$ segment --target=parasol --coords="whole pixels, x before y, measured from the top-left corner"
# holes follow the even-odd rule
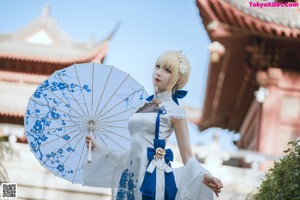
[[[29,100],[27,109],[24,118],[24,124],[28,143],[32,152],[41,164],[55,175],[65,179],[74,183],[81,183],[82,171],[82,166],[88,155],[89,150],[85,147],[85,137],[90,134],[94,138],[111,149],[120,150],[126,150],[130,148],[130,135],[127,126],[129,117],[142,105],[147,94],[142,86],[129,75],[115,67],[103,64],[89,63],[75,64],[71,66],[55,72],[49,78],[39,85],[34,93]]]

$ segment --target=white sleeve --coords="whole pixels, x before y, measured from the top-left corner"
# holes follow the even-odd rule
[[[103,156],[107,158],[111,161],[114,166],[120,166],[124,164],[127,160],[129,154],[129,150],[125,151],[118,151],[111,149],[110,149],[103,144],[95,140],[93,140],[94,144],[95,144],[95,148],[93,149],[94,153],[94,154],[98,154]]]
[[[89,163],[85,161],[82,167],[82,185],[92,186],[97,187],[102,187],[109,188],[116,187],[121,173],[121,170],[128,159],[129,151],[119,152],[113,150],[108,148],[103,144],[96,141],[92,141],[94,142],[95,146],[92,151],[92,161],[93,162]]]
[[[191,158],[190,158],[185,166],[181,168],[180,176],[180,180],[177,180],[177,184],[179,192],[179,194],[181,198],[179,199],[184,199],[205,200],[213,200],[213,191],[209,188],[203,183],[204,175],[207,174],[211,174],[193,157]],[[174,169],[174,172],[176,172],[176,169]]]
[[[172,109],[171,110],[170,112],[169,110],[169,116],[172,117],[179,119],[186,119],[187,117],[185,110],[180,106],[176,106]]]

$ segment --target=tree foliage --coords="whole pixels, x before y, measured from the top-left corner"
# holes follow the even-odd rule
[[[300,139],[289,143],[290,148],[285,151],[286,155],[278,161],[274,161],[274,166],[268,171],[266,175],[266,179],[261,183],[258,193],[254,197],[255,200],[300,200]]]

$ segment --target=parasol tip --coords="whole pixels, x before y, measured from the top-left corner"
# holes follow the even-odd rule
[[[89,131],[93,131],[94,129],[95,121],[93,120],[89,120],[88,122],[89,128],[88,129]]]

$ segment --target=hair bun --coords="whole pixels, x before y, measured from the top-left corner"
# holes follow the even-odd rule
[[[183,55],[181,50],[180,52],[179,50],[178,54],[177,58],[178,56],[179,66],[179,73],[182,75],[186,74],[188,72],[189,68],[189,62],[187,58],[184,54]]]

